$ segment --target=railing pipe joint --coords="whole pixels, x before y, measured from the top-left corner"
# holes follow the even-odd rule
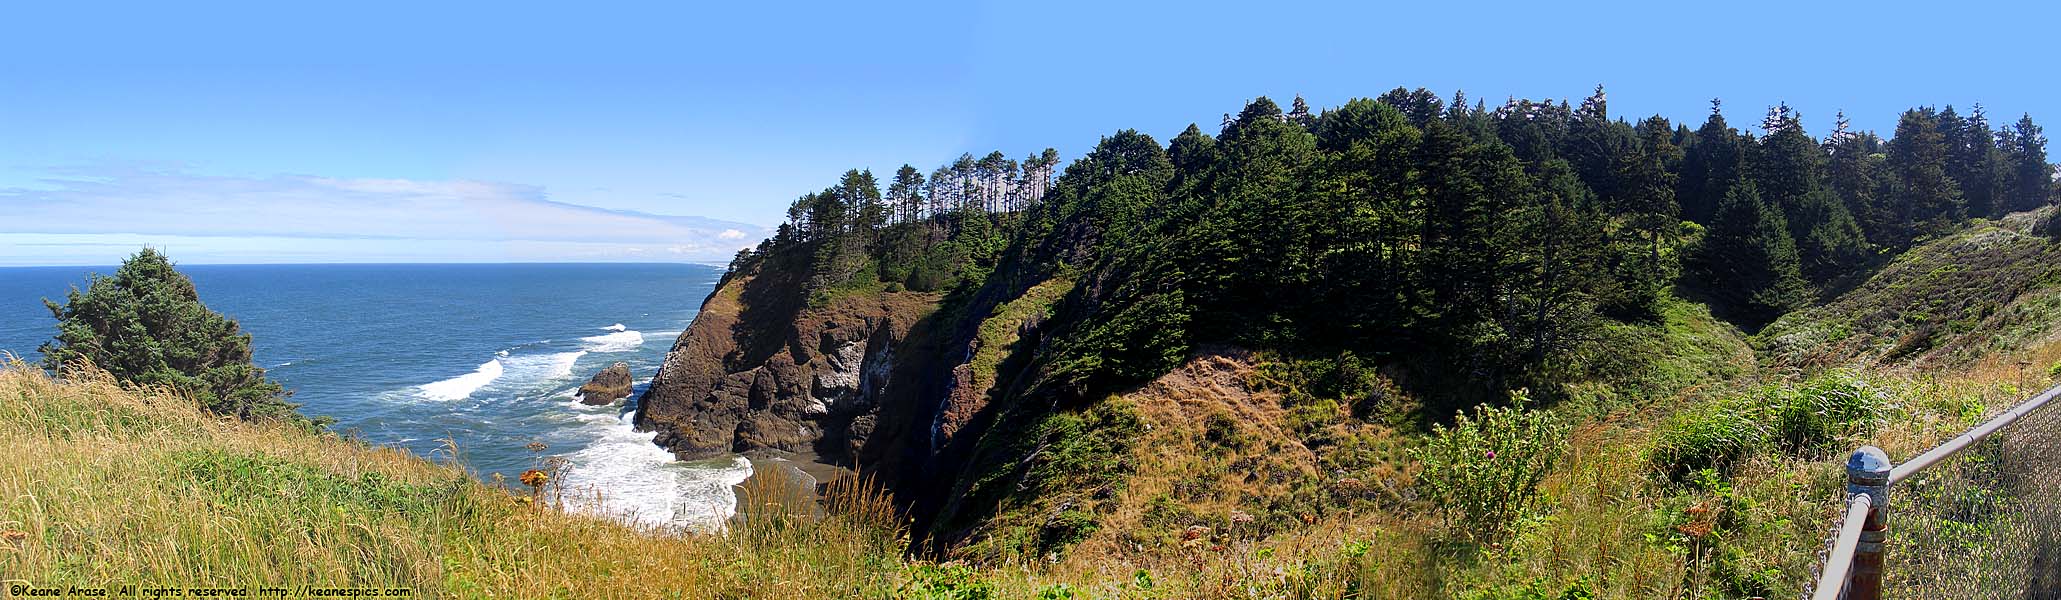
[[[1865,495],[1869,500],[1869,507],[1854,550],[1851,580],[1844,597],[1850,600],[1876,600],[1880,599],[1884,543],[1887,531],[1886,513],[1889,503],[1888,487],[1893,466],[1885,452],[1875,446],[1866,446],[1854,452],[1847,464],[1848,496]]]

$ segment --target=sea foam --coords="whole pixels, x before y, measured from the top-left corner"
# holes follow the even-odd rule
[[[475,371],[455,377],[419,386],[422,395],[432,399],[443,400],[460,400],[466,398],[503,375],[505,370],[500,358],[496,358],[480,365]]]
[[[589,336],[580,338],[587,350],[594,352],[621,352],[635,349],[643,343],[643,336],[640,331],[626,330],[603,335]]]
[[[609,326],[603,327],[604,330],[618,332],[626,331],[627,327],[621,323],[616,323]]]
[[[508,371],[506,378],[511,381],[533,382],[548,381],[565,378],[572,375],[574,366],[579,358],[589,353],[586,349],[566,352],[531,354],[521,354],[503,359]]]
[[[677,461],[671,453],[653,443],[654,432],[637,433],[631,423],[633,412],[616,413],[611,407],[604,412],[587,412],[581,416],[596,437],[590,445],[567,456],[574,466],[567,474],[568,501],[574,509],[590,514],[623,518],[642,525],[679,528],[707,532],[721,530],[737,508],[734,488],[754,472],[749,461],[740,456],[690,463]]]

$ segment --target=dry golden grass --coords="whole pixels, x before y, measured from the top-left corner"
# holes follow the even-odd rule
[[[870,497],[839,497],[825,513],[754,518],[715,536],[641,528],[519,501],[519,497],[468,478],[460,468],[283,425],[246,423],[204,416],[192,402],[160,390],[125,389],[98,372],[69,373],[60,381],[16,362],[0,369],[0,530],[19,532],[0,542],[0,578],[43,585],[124,583],[240,587],[267,584],[410,587],[417,597],[492,598],[640,598],[657,597],[816,598],[874,594],[893,588],[901,561],[891,513],[871,486],[842,484],[833,491]]]
[[[894,507],[877,486],[861,478],[831,481],[823,498],[783,477],[756,477],[743,489],[742,517],[720,535],[663,531],[555,510],[550,492],[538,504],[468,477],[460,467],[283,425],[208,417],[187,400],[160,390],[125,389],[98,372],[69,373],[59,380],[15,362],[0,371],[0,579],[95,586],[112,582],[238,586],[287,583],[411,587],[418,597],[493,598],[751,598],[928,597],[939,589],[914,573],[931,568],[901,556],[905,539]],[[1128,398],[1151,425],[1133,478],[1096,534],[1055,563],[991,565],[969,571],[1004,598],[1072,591],[1081,598],[1505,598],[1513,589],[1585,586],[1599,598],[1730,597],[1742,571],[1792,589],[1805,577],[1836,510],[1843,450],[1816,456],[1762,455],[1745,462],[1720,489],[1683,488],[1653,476],[1644,453],[1665,413],[1700,402],[1686,397],[1575,427],[1565,459],[1540,486],[1546,510],[1500,547],[1462,543],[1408,490],[1411,470],[1405,459],[1384,466],[1386,495],[1254,536],[1237,515],[1265,515],[1264,500],[1293,496],[1295,479],[1339,485],[1283,425],[1288,416],[1273,393],[1249,388],[1250,356],[1203,356]],[[1960,372],[1876,371],[1867,376],[1889,396],[1889,415],[1866,440],[1903,459],[1952,435],[2050,381],[2048,367],[2061,359],[2061,343],[2049,343],[2014,357],[1981,361]],[[1152,500],[1167,497],[1212,530],[1197,536],[1152,525]],[[1202,432],[1219,416],[1231,418],[1251,440],[1237,448],[1212,450]],[[1362,428],[1365,439],[1400,450],[1413,436]]]

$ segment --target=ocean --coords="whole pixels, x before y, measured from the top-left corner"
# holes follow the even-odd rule
[[[304,414],[334,417],[334,430],[353,434],[370,443],[404,448],[420,456],[444,458],[444,439],[455,441],[459,461],[484,480],[499,472],[509,479],[550,456],[570,460],[567,501],[577,510],[627,518],[642,524],[705,530],[718,526],[736,510],[732,486],[750,475],[751,467],[741,456],[682,463],[631,427],[632,409],[664,356],[722,273],[720,268],[682,264],[448,264],[438,265],[182,265],[208,307],[236,319],[253,338],[255,362],[290,390]],[[36,346],[55,335],[54,321],[40,299],[62,300],[69,286],[85,287],[89,273],[112,274],[113,267],[0,268],[0,350],[37,361]],[[592,375],[617,360],[627,363],[637,381],[636,394],[617,406],[591,407],[577,403],[573,392]],[[540,453],[525,448],[534,441],[547,445]]]

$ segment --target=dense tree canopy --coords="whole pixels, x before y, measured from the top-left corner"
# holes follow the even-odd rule
[[[193,283],[160,252],[147,248],[125,261],[111,277],[94,276],[86,290],[71,289],[64,304],[44,302],[58,322],[58,336],[39,348],[49,369],[84,363],[103,369],[125,383],[169,387],[191,396],[212,412],[244,418],[300,419],[281,385],[267,379],[263,370],[253,364],[249,334],[242,332],[236,322],[210,310],[201,302]]]
[[[1966,220],[2047,206],[2055,195],[2041,131],[2028,117],[1996,133],[1979,107],[1965,119],[1953,109],[1916,108],[1904,113],[1892,139],[1850,130],[1842,113],[1824,141],[1808,135],[1802,116],[1786,106],[1770,107],[1756,134],[1729,125],[1718,102],[1695,130],[1656,115],[1634,123],[1611,115],[1601,87],[1583,101],[1511,99],[1498,108],[1404,88],[1317,112],[1299,97],[1287,111],[1263,97],[1226,116],[1214,136],[1193,124],[1165,145],[1133,130],[1117,132],[1057,174],[1057,154],[1049,149],[1020,161],[967,154],[925,176],[905,165],[882,196],[869,173],[853,170],[836,187],[799,199],[778,236],[738,258],[740,269],[769,258],[808,259],[814,291],[863,280],[896,288],[967,293],[1073,272],[1080,286],[1063,307],[1045,364],[1046,377],[1081,394],[1163,373],[1200,343],[1359,354],[1448,374],[1486,389],[1549,388],[1598,346],[1607,321],[1653,319],[1672,285],[1693,288],[1720,313],[1751,329],[1878,264],[1879,258]]]

